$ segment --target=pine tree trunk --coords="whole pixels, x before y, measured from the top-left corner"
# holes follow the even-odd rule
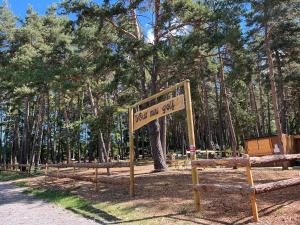
[[[105,144],[103,136],[103,134],[100,128],[98,130],[98,146],[100,153],[99,158],[100,162],[108,162],[108,153]],[[95,118],[97,118],[99,113],[98,112],[98,108],[94,99],[91,88],[88,84],[88,93],[90,98],[91,104]]]
[[[46,111],[47,117],[47,154],[46,163],[48,160],[48,156],[50,152],[51,161],[54,162],[55,157],[54,154],[54,148],[52,148],[52,135],[51,137],[52,132],[52,128],[50,112],[50,94],[48,90],[47,97],[47,109],[46,107],[47,113]]]
[[[209,103],[208,96],[207,85],[205,81],[203,81],[203,87],[204,97],[205,113],[207,128],[207,132],[206,132],[208,136],[208,148],[211,149],[213,148],[212,143],[213,145],[212,133],[211,128],[210,115],[211,113]]]
[[[222,88],[220,85],[220,95],[218,92],[218,83],[217,85],[218,77],[216,73],[215,78],[215,88],[216,102],[218,114],[218,120],[219,118],[218,125],[218,131],[219,141],[220,149],[223,150],[224,150],[224,138],[223,133],[222,116],[222,96],[221,94]]]
[[[263,93],[261,80],[259,80],[259,93],[260,109],[261,125],[262,129],[261,130],[263,136],[265,133],[265,112],[263,98]]]
[[[166,162],[163,153],[160,138],[160,132],[158,119],[153,121],[148,124],[149,130],[150,142],[152,150],[152,154],[154,161],[154,168],[157,172],[166,170],[167,168]]]
[[[232,152],[232,156],[235,157],[236,157],[237,153],[237,143],[235,131],[233,125],[233,123],[230,109],[229,105],[228,96],[225,84],[224,69],[223,60],[220,52],[219,51],[220,67],[220,75],[222,88],[224,101],[226,111],[227,119],[227,125],[229,130],[231,142]]]
[[[167,169],[167,165],[164,156],[160,135],[160,128],[158,120],[156,120],[151,122],[148,126],[149,128],[150,142],[152,150],[152,153],[154,161],[154,167],[155,171],[163,171]],[[158,54],[157,50],[155,50],[153,56],[152,68],[151,79],[151,93],[152,95],[156,93],[157,93],[158,89],[157,85],[158,69],[158,65],[159,61]],[[154,46],[157,46],[159,41],[159,24],[160,4],[160,0],[155,0],[155,14],[154,35]]]
[[[278,146],[282,155],[284,152],[282,141],[282,130],[280,120],[278,105],[278,101],[276,87],[274,73],[274,67],[273,63],[272,54],[269,44],[268,31],[268,26],[266,23],[265,28],[265,48],[268,61],[269,77],[271,85],[272,102],[273,106],[273,111],[275,119],[276,130],[278,137],[280,141]]]
[[[66,133],[66,147],[67,159],[67,163],[71,163],[71,153],[70,138],[69,123],[70,125],[68,114],[66,107],[67,106],[65,106],[63,114],[64,116],[65,127]]]
[[[284,79],[282,71],[282,67],[280,58],[279,53],[278,51],[275,51],[275,55],[277,67],[278,85],[278,99],[280,103],[279,114],[280,112],[280,119],[282,127],[282,131],[283,133],[287,133],[288,128],[287,127],[288,123],[287,122],[286,109],[286,105],[284,89]]]
[[[251,104],[251,110],[254,115],[255,115],[256,121],[256,128],[257,136],[260,137],[261,135],[261,130],[260,119],[258,111],[257,106],[255,95],[253,85],[251,82],[249,85],[250,100]]]
[[[38,135],[39,133],[38,142],[36,158],[35,163],[36,168],[40,163],[41,159],[41,154],[43,139],[43,127],[45,112],[45,101],[44,96],[40,97],[42,98],[40,103],[41,105],[40,109],[41,111],[40,115],[41,115],[39,126],[39,128]]]
[[[28,151],[29,147],[29,126],[29,97],[27,96],[25,96],[23,102],[24,100],[24,123],[23,134],[22,147],[21,156],[20,160],[21,164],[27,164]],[[21,171],[25,171],[26,169],[27,168],[23,167],[22,166]]]
[[[167,140],[167,118],[168,117],[164,116],[162,117],[161,117],[159,121],[160,122],[160,126],[161,130],[160,128],[161,133],[160,134],[161,138],[161,142],[163,151],[163,154],[166,160]]]

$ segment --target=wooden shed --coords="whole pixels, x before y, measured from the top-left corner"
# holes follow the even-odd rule
[[[263,137],[259,138],[249,139],[245,140],[245,149],[246,153],[250,156],[261,156],[270,155],[274,154],[275,144],[279,144],[279,140],[278,136],[274,135],[274,136]],[[291,154],[296,153],[294,145],[295,145],[294,139],[294,135],[289,135],[283,134],[282,139],[282,141],[284,149],[284,153],[287,154]],[[297,144],[299,143],[300,146],[300,135],[298,135],[299,137]]]
[[[295,153],[300,153],[300,135],[295,135],[294,138],[294,147]]]

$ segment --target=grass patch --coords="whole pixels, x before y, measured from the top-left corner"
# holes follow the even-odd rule
[[[67,209],[86,218],[94,220],[101,224],[137,224],[141,225],[164,224],[189,224],[176,219],[168,215],[162,216],[156,216],[151,213],[149,215],[149,210],[154,207],[153,203],[142,203],[135,205],[130,204],[128,201],[122,202],[117,202],[113,201],[109,202],[94,202],[81,198],[77,195],[73,194],[69,191],[64,191],[56,189],[49,189],[33,188],[22,191],[23,193],[30,194],[47,201],[54,203]],[[178,213],[174,213],[178,215],[181,214],[186,213],[185,208]]]
[[[95,220],[102,223],[117,222],[121,220],[113,215],[112,215],[101,209],[95,207],[93,202],[83,199],[73,194],[68,191],[55,190],[37,189],[36,188],[32,189],[24,190],[23,193],[30,194],[47,201],[54,203],[83,216],[87,218]]]
[[[26,182],[22,181],[18,182],[17,182],[14,184],[18,187],[26,187],[30,185]]]
[[[19,174],[15,172],[5,171],[0,171],[0,181],[10,181],[15,180],[22,179],[27,177],[27,175],[23,174]]]
[[[52,189],[42,189],[35,188],[31,189],[23,190],[23,193],[30,194],[47,201],[54,203],[82,216],[96,221],[102,224],[137,224],[142,225],[163,224],[168,221],[170,222],[170,218],[158,218],[147,216],[148,205],[142,204],[135,206],[129,206],[125,203],[113,202],[105,202],[97,203],[83,199],[75,195],[68,191],[64,191]],[[175,224],[173,220],[171,224]]]

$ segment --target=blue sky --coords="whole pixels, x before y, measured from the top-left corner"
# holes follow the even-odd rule
[[[26,14],[26,10],[30,4],[33,8],[35,12],[36,10],[40,15],[44,15],[48,7],[52,5],[53,4],[61,2],[63,0],[5,0],[8,1],[9,7],[15,15],[21,19],[23,19]],[[149,41],[152,41],[153,37],[153,31],[149,29],[148,30],[148,26],[147,21],[148,23],[150,18],[147,19],[143,18],[138,18],[140,19],[144,29],[143,29],[146,36],[148,37]],[[247,30],[244,20],[241,24],[242,30],[244,34]],[[102,2],[102,0],[93,0],[96,2]]]
[[[9,7],[13,12],[13,13],[21,19],[24,18],[27,9],[29,5],[32,5],[33,9],[39,13],[40,14],[44,14],[48,6],[52,5],[52,4],[60,2],[60,0],[8,0]]]

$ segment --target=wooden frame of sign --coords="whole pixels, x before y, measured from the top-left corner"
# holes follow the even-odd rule
[[[150,122],[157,119],[161,117],[186,108],[187,120],[188,133],[189,143],[191,155],[191,160],[196,160],[195,145],[195,140],[193,118],[192,106],[190,88],[190,80],[186,80],[181,82],[158,93],[138,102],[129,108],[129,132],[130,154],[130,196],[133,197],[135,193],[134,168],[134,131],[144,126]],[[151,106],[143,110],[134,112],[134,109],[140,106],[156,99],[159,97],[175,91],[180,87],[184,87],[184,96],[182,94],[164,101]],[[199,184],[198,178],[197,169],[192,167],[192,177],[193,185]],[[198,191],[194,190],[194,196],[196,208],[199,209],[200,207],[200,197]]]

